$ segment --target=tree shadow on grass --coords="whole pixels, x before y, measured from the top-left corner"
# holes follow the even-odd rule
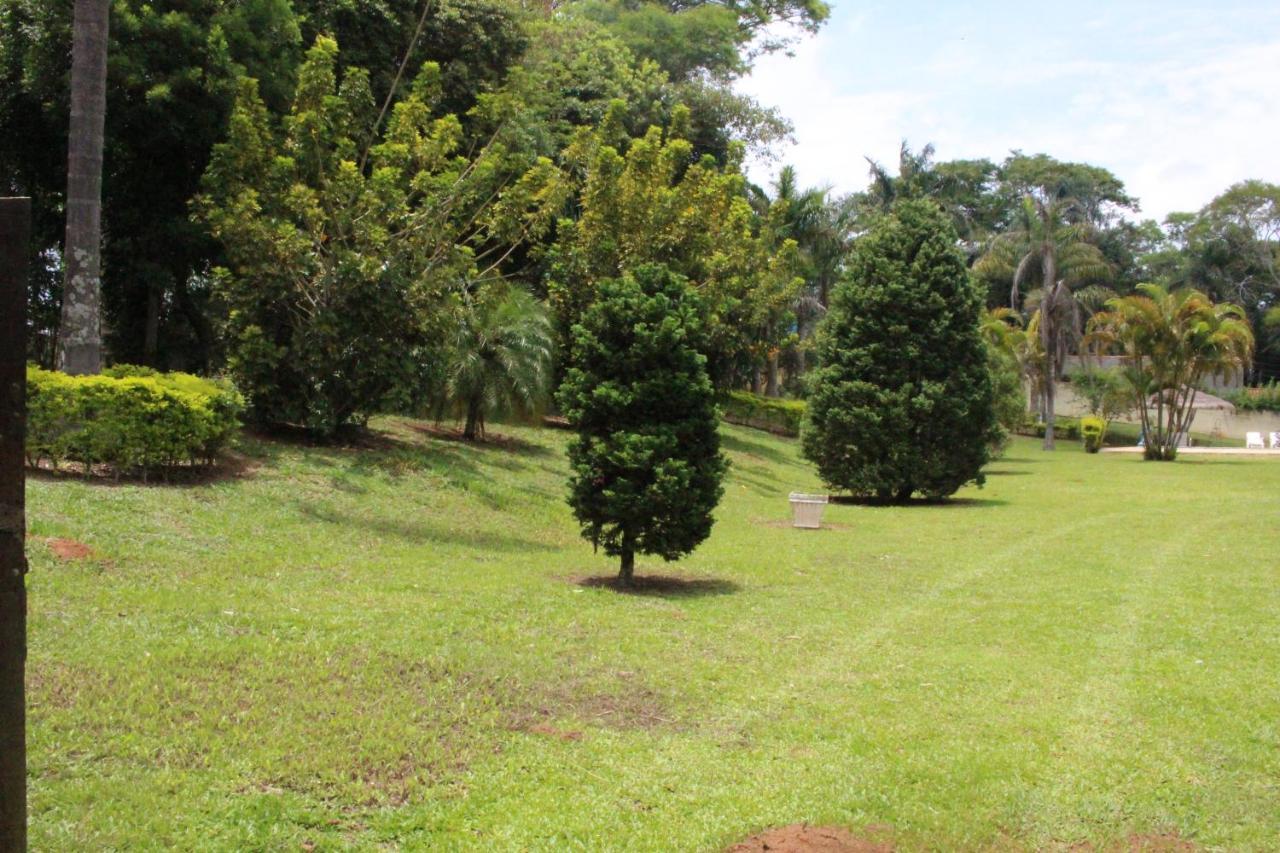
[[[573,579],[577,586],[585,588],[605,588],[621,594],[645,597],[672,598],[688,598],[726,595],[740,591],[741,586],[735,582],[714,578],[690,578],[668,575],[635,575],[629,585],[624,585],[616,575],[596,575]]]
[[[480,530],[470,530],[432,520],[414,520],[398,518],[358,517],[334,508],[310,503],[299,503],[299,511],[304,516],[323,523],[346,526],[417,544],[458,544],[479,549],[511,553],[534,551],[548,552],[559,550],[556,546],[511,534]]]
[[[985,476],[1022,476],[1029,475],[1031,472],[1019,469],[999,469],[995,470],[986,470],[983,472]]]
[[[969,497],[954,497],[943,499],[913,498],[903,501],[867,496],[845,495],[830,495],[829,502],[833,504],[878,508],[987,508],[1007,505],[1008,501],[1000,499]]]
[[[1046,460],[1040,458],[1028,457],[1002,456],[991,460],[991,464],[996,465],[1009,463],[1018,464],[1039,464]]]
[[[783,453],[777,449],[764,443],[750,440],[739,435],[721,431],[721,445],[724,450],[764,459],[776,464],[794,467],[801,464],[798,459]]]
[[[438,423],[403,421],[402,425],[419,434],[441,441],[456,442],[462,445],[488,454],[507,453],[521,456],[542,457],[555,455],[550,448],[491,430],[487,430],[483,437],[476,440],[465,439],[462,430],[456,427],[447,427]]]

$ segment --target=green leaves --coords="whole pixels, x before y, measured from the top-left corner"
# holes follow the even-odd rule
[[[602,282],[597,299],[573,330],[572,364],[557,396],[561,408],[579,434],[568,450],[573,470],[569,500],[585,537],[623,559],[624,568],[635,551],[654,554],[670,561],[690,551],[711,532],[711,513],[722,494],[721,481],[727,464],[719,450],[718,417],[702,351],[706,344],[698,301],[681,278],[660,265],[642,265],[631,274]]]
[[[818,366],[809,377],[811,393],[802,433],[803,451],[829,485],[861,495],[905,499],[918,492],[932,498],[948,496],[969,481],[982,482],[981,469],[988,459],[989,446],[998,439],[987,355],[979,330],[981,307],[947,217],[934,202],[923,200],[898,203],[855,247],[846,279],[835,290],[830,310],[818,330]]]
[[[1253,354],[1254,339],[1243,309],[1231,304],[1215,304],[1203,293],[1188,288],[1171,292],[1158,284],[1141,284],[1138,293],[1108,301],[1108,310],[1091,318],[1089,342],[1123,356],[1126,374],[1143,425],[1148,459],[1172,460],[1176,455],[1178,437],[1190,427],[1195,391],[1206,377],[1244,370]]]
[[[576,220],[561,220],[558,239],[551,253],[548,280],[549,295],[567,349],[569,331],[597,297],[598,282],[624,274],[645,264],[659,263],[688,280],[705,309],[706,351],[712,376],[721,380],[735,360],[749,355],[759,328],[791,303],[800,284],[795,242],[776,244],[755,232],[755,216],[743,192],[743,178],[735,169],[721,168],[709,157],[692,162],[693,146],[674,132],[652,127],[623,152],[606,143],[608,129],[580,135],[569,155],[585,172],[580,192],[581,213]]]
[[[279,132],[273,129],[253,83],[242,84],[227,143],[216,146],[197,213],[226,248],[228,267],[215,278],[217,295],[230,309],[222,330],[231,365],[247,395],[254,419],[269,423],[298,423],[326,434],[370,415],[393,391],[401,402],[427,393],[428,374],[439,375],[456,293],[467,283],[489,279],[516,247],[543,233],[568,194],[568,184],[551,162],[513,153],[494,141],[463,155],[461,119],[432,111],[440,69],[429,62],[407,95],[394,105],[384,134],[377,136],[367,73],[354,68],[337,77],[338,46],[332,39],[319,37],[300,71],[297,97]]]

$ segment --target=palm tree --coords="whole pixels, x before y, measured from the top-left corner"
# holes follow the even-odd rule
[[[97,374],[101,368],[101,298],[100,265],[102,164],[103,159],[109,0],[74,0],[66,213],[66,233],[64,247],[64,288],[59,337],[59,365],[70,374]]]
[[[1214,302],[1201,292],[1189,288],[1171,292],[1156,284],[1139,284],[1138,293],[1108,300],[1108,310],[1095,315],[1090,322],[1090,343],[1118,351],[1126,362],[1124,374],[1132,389],[1145,436],[1144,457],[1150,460],[1174,460],[1178,438],[1190,428],[1195,392],[1206,377],[1245,369],[1253,353],[1254,339],[1245,311],[1237,305]]]
[[[525,290],[502,282],[486,286],[476,293],[464,293],[462,316],[455,332],[446,388],[447,402],[456,413],[465,416],[464,439],[473,440],[483,436],[486,417],[509,413],[530,415],[540,407],[548,393],[555,340],[551,320],[545,308]]]
[[[988,253],[979,262],[978,273],[1011,273],[1010,305],[1018,310],[1022,288],[1034,281],[1039,281],[1039,292],[1033,301],[1039,313],[1038,329],[1046,356],[1043,408],[1046,427],[1044,450],[1054,450],[1054,411],[1055,383],[1062,370],[1064,359],[1080,324],[1080,305],[1073,296],[1073,288],[1107,274],[1110,268],[1098,247],[1089,241],[1092,232],[1083,217],[1074,216],[1076,203],[1069,199],[1030,195],[1024,198],[1012,228],[995,238]]]
[[[793,166],[784,166],[774,184],[772,198],[763,189],[753,188],[751,203],[778,243],[788,239],[796,241],[805,285],[791,308],[795,316],[798,335],[802,340],[812,335],[818,319],[825,313],[831,289],[838,277],[851,240],[855,210],[851,197],[831,199],[829,186],[801,188]],[[779,352],[773,348],[767,355],[764,392],[770,396],[778,394]],[[766,329],[766,338],[772,341],[774,329]]]

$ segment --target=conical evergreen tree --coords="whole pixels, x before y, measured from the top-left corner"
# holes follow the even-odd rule
[[[817,346],[818,367],[811,376],[811,392],[802,436],[803,451],[830,486],[860,495],[905,501],[916,493],[932,499],[950,495],[967,482],[980,482],[996,429],[991,382],[980,332],[981,297],[969,278],[953,226],[937,204],[928,200],[901,201],[857,243],[844,281],[835,289],[830,310],[820,328]]]
[[[708,344],[697,299],[684,280],[661,265],[645,265],[622,277],[600,283],[597,299],[572,329],[572,361],[557,400],[578,434],[568,450],[572,469],[569,500],[584,536],[620,561],[620,581],[630,584],[636,553],[654,554],[670,561],[690,552],[709,535],[727,463],[719,448],[718,415],[703,353]]]

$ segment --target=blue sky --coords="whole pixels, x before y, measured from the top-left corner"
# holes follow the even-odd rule
[[[866,183],[865,154],[892,166],[903,138],[916,149],[932,141],[939,159],[1002,157],[1012,149],[1093,163],[1111,169],[1142,202],[1142,215],[1159,219],[1172,210],[1196,210],[1233,182],[1253,177],[1280,183],[1280,3],[1083,2],[1047,4],[981,2],[964,4],[852,2],[835,0],[830,21],[817,36],[801,37],[790,56],[765,56],[738,88],[784,114],[795,125],[794,144],[777,146],[773,163],[759,159],[750,166],[752,179],[765,183],[783,161],[795,164],[805,184],[830,184],[841,190],[861,189]]]

